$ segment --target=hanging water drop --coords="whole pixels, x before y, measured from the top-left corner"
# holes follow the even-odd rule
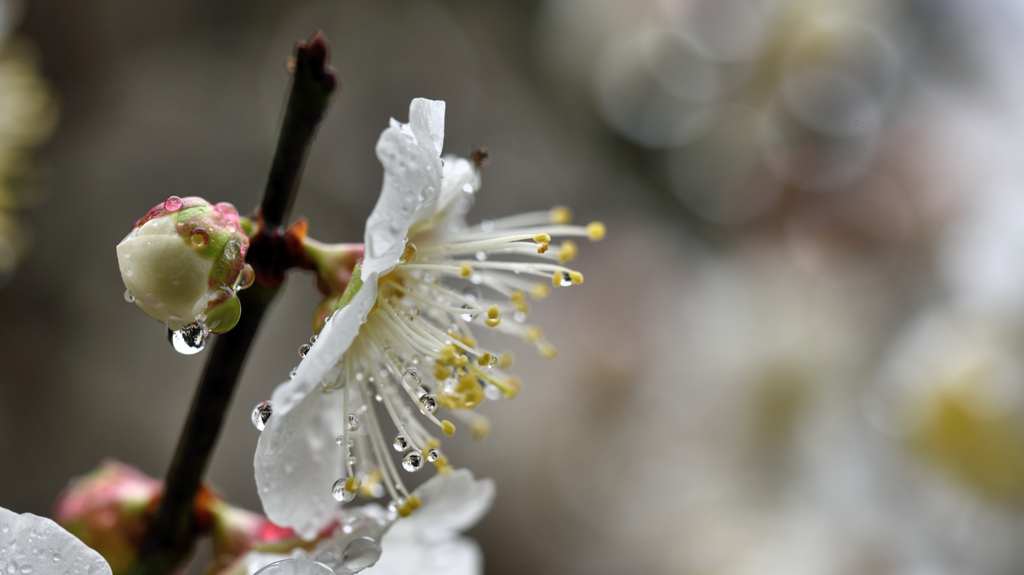
[[[305,358],[307,354],[310,350],[312,346],[309,344],[304,344],[299,347],[299,348],[298,352],[300,356],[300,357]]]
[[[200,320],[182,327],[178,330],[167,329],[168,340],[172,345],[175,350],[184,355],[191,355],[199,352],[204,348],[209,333],[205,325]]]
[[[244,264],[235,283],[235,290],[240,291],[248,288],[252,286],[255,280],[255,273],[251,265],[247,264]]]
[[[309,342],[310,344],[314,344],[317,340],[318,339],[318,335],[314,334],[314,335],[310,337]]]
[[[332,485],[332,495],[335,500],[343,503],[351,501],[355,498],[355,493],[350,492],[345,489],[346,478],[340,478]]]
[[[255,406],[252,412],[251,419],[254,426],[260,431],[264,430],[267,423],[272,414],[272,403],[269,401],[264,401]]]
[[[432,463],[437,461],[440,456],[439,450],[435,448],[432,448],[428,450],[426,458],[428,462]]]
[[[405,371],[403,375],[403,381],[407,386],[411,387],[415,387],[421,384],[421,378],[418,372],[415,368],[410,368]]]
[[[130,290],[126,290],[124,293],[124,297],[125,301],[129,303],[133,303],[135,302],[135,298],[133,294],[132,294]]]
[[[402,465],[405,470],[409,472],[415,472],[421,469],[423,465],[423,456],[418,450],[409,450],[403,457]]]
[[[438,397],[433,394],[426,394],[419,399],[420,405],[424,412],[429,414],[434,415],[438,412],[440,406]]]
[[[358,417],[354,413],[350,413],[348,416],[348,429],[350,432],[354,432],[358,430],[360,425],[360,421]]]
[[[409,443],[405,436],[400,434],[394,438],[393,446],[395,450],[400,452],[404,451],[409,448]]]
[[[343,554],[340,568],[335,571],[339,573],[356,573],[373,565],[378,561],[381,556],[382,551],[380,546],[374,541],[367,537],[360,537],[353,540],[347,545]]]
[[[564,287],[572,285],[572,280],[569,272],[563,270],[560,285]]]
[[[468,314],[461,314],[461,317],[463,320],[468,322],[472,320],[475,314],[471,314],[467,313]],[[468,310],[474,310],[475,308],[468,304],[464,304],[461,309]]]

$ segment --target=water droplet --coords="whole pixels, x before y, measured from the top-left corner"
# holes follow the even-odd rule
[[[348,544],[343,554],[341,568],[336,572],[356,573],[376,563],[381,555],[381,549],[379,545],[371,539],[367,537],[361,537],[355,539]]]
[[[55,562],[59,562],[61,558],[61,555],[58,553],[54,553],[52,556],[52,560]]]
[[[193,246],[200,248],[205,247],[209,241],[209,233],[203,228],[198,227],[193,229],[189,237],[189,239]]]
[[[572,281],[569,272],[563,271],[562,276],[560,283],[561,286],[568,286],[572,285]]]
[[[296,376],[298,369],[297,365],[296,367],[291,370],[290,373],[290,378],[294,378]]]
[[[461,317],[463,320],[468,322],[472,320],[475,314],[465,313],[467,314],[461,314]],[[473,310],[474,308],[468,304],[462,305],[462,309],[467,310]]]
[[[480,222],[480,226],[481,230],[485,232],[491,232],[494,228],[494,221],[490,219],[486,219]]]
[[[484,280],[482,275],[478,273],[474,273],[470,276],[469,280],[472,284],[477,285],[482,284]]]
[[[260,431],[264,430],[267,423],[272,414],[272,403],[269,401],[264,401],[255,406],[252,412],[251,419],[254,426]]]
[[[410,387],[414,387],[420,385],[422,380],[418,372],[415,368],[410,368],[405,371],[403,375],[403,381],[406,385]]]
[[[238,291],[246,289],[252,286],[255,280],[255,273],[251,265],[247,264],[244,264],[235,283],[235,289]]]
[[[379,394],[375,394],[374,399],[379,403],[383,401],[383,400],[382,396],[378,393]]]
[[[428,394],[421,397],[419,400],[421,407],[426,413],[433,415],[438,412],[440,405],[438,397],[433,394]]]
[[[126,266],[124,272],[125,275],[130,277],[131,275],[132,277],[132,269],[130,266]]]
[[[180,197],[174,196],[170,196],[166,201],[165,199],[164,207],[167,211],[171,212],[175,212],[179,210],[184,205]]]
[[[21,575],[27,575],[33,572],[33,566],[30,564],[25,564],[21,566],[20,571]]]
[[[496,386],[488,384],[489,385],[484,386],[484,394],[487,400],[498,400],[502,398],[502,393]]]
[[[353,465],[352,466],[356,465],[357,461],[357,459],[355,455],[350,455],[348,461],[349,465]]]
[[[516,310],[513,314],[513,320],[519,323],[524,323],[527,318],[527,314],[522,311]]]
[[[343,446],[344,442],[345,444],[345,439],[344,435],[338,435],[335,440],[335,441],[338,446]],[[348,442],[350,448],[351,447],[352,441],[350,438]]]
[[[428,450],[426,458],[427,458],[427,461],[432,463],[437,461],[440,456],[440,452],[437,448],[432,448]]]
[[[310,350],[312,346],[309,344],[304,344],[299,347],[299,348],[298,352],[300,356],[300,357],[305,358],[307,354]]]
[[[355,498],[355,493],[350,492],[345,489],[346,478],[340,478],[332,485],[332,496],[336,501],[343,502],[348,502]]]
[[[126,290],[124,293],[124,297],[125,301],[129,303],[133,303],[135,302],[135,298],[133,294],[132,294],[130,290]]]
[[[309,338],[311,339],[309,340],[310,344],[314,344],[317,340],[318,339],[318,335],[315,335],[315,334]]]
[[[421,469],[423,465],[423,456],[418,450],[408,450],[403,457],[402,465],[405,470],[409,472],[415,472]]]
[[[486,261],[488,256],[486,252],[482,251],[478,251],[477,253],[476,251],[475,257],[477,261]]]
[[[409,443],[405,436],[400,434],[395,437],[394,441],[393,446],[395,450],[400,452],[404,451],[409,448]]]
[[[350,413],[348,416],[348,428],[350,432],[354,432],[358,430],[360,425],[360,421],[357,415]]]
[[[183,327],[178,330],[167,329],[168,340],[176,351],[185,355],[192,355],[204,349],[209,332],[205,325],[200,321],[196,321]]]

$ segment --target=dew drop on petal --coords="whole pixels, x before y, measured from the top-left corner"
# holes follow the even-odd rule
[[[427,461],[432,463],[437,461],[440,456],[439,450],[435,448],[431,448],[427,453]]]
[[[421,469],[423,465],[423,456],[418,450],[408,450],[403,457],[402,465],[405,470],[409,472],[415,472]]]
[[[23,575],[29,575],[33,570],[33,566],[30,564],[23,564],[20,569],[20,573]]]
[[[164,207],[167,211],[171,212],[175,212],[179,210],[184,205],[180,197],[174,196],[170,196],[166,201],[165,199]]]
[[[360,425],[360,421],[357,415],[351,412],[348,416],[348,428],[350,432],[354,432],[358,430]]]
[[[438,412],[440,405],[438,397],[433,394],[428,394],[421,397],[419,400],[421,407],[426,413],[433,415]]]
[[[381,548],[376,542],[367,537],[360,537],[351,541],[345,549],[342,559],[341,569],[335,572],[356,573],[376,563],[379,559],[381,555]]]
[[[393,446],[395,450],[400,452],[404,451],[408,449],[409,445],[408,441],[404,435],[400,434],[394,438]]]
[[[299,347],[299,348],[298,352],[300,356],[300,357],[305,358],[307,354],[310,350],[312,345],[308,344],[304,344]]]
[[[196,321],[183,327],[178,330],[167,329],[168,340],[172,345],[175,350],[184,355],[192,355],[204,349],[209,332],[205,325],[200,321]]]
[[[355,497],[355,493],[350,492],[345,489],[346,478],[340,478],[332,485],[332,496],[336,501],[343,502],[349,502]]]
[[[403,381],[407,386],[411,387],[415,387],[421,384],[421,378],[418,372],[415,368],[410,368],[405,371],[403,375]]]
[[[260,431],[264,430],[267,423],[272,414],[272,403],[269,401],[264,401],[255,406],[251,415],[251,420],[254,426]]]
[[[135,302],[135,298],[133,294],[132,294],[130,290],[126,290],[124,293],[124,297],[125,301],[129,303],[133,303]]]
[[[317,340],[318,339],[318,335],[315,334],[309,338],[311,339],[309,340],[310,344],[314,344]]]

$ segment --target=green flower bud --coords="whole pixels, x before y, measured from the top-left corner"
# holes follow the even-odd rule
[[[216,333],[225,333],[236,325],[241,311],[236,291],[252,285],[253,271],[244,261],[249,242],[240,224],[238,213],[231,204],[221,203],[214,205],[201,198],[194,197],[180,198],[173,196],[151,210],[137,222],[128,235],[117,247],[118,262],[127,291],[125,297],[152,317],[164,323],[175,335],[185,329],[193,351],[201,349],[206,330]]]

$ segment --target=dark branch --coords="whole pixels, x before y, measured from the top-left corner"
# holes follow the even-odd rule
[[[194,503],[202,479],[215,446],[237,382],[264,315],[283,282],[289,256],[282,228],[294,201],[303,164],[317,127],[338,84],[334,71],[327,66],[328,46],[323,34],[317,31],[308,42],[297,44],[294,60],[290,67],[293,79],[281,130],[266,188],[256,216],[261,228],[252,240],[247,257],[257,271],[257,284],[239,294],[242,310],[240,322],[232,331],[215,338],[166,478],[165,491],[155,518],[141,547],[131,575],[166,575],[175,572],[189,553],[198,534]]]

